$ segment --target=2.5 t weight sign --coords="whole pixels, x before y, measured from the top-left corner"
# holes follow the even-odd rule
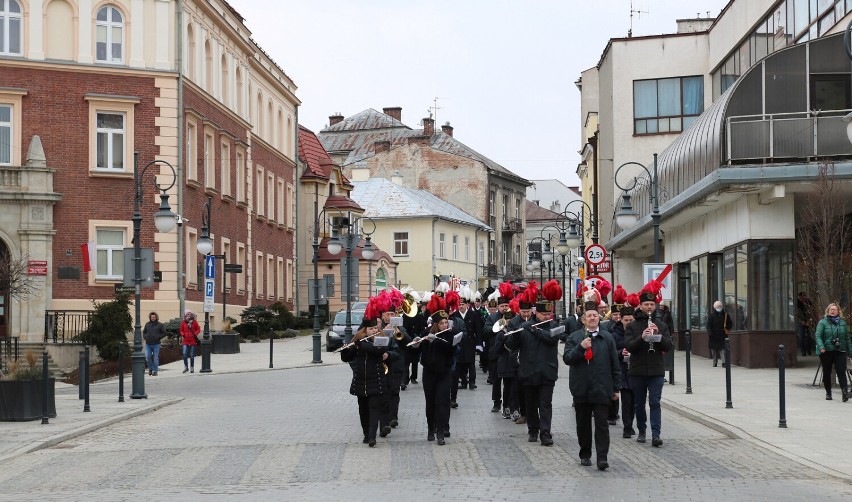
[[[606,259],[607,255],[606,251],[604,247],[598,244],[594,244],[586,248],[585,253],[585,258],[587,262],[592,265],[599,265],[603,263]]]

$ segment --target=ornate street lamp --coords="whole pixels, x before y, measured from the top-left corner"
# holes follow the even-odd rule
[[[638,222],[639,216],[632,206],[630,193],[638,185],[640,176],[635,176],[625,187],[618,182],[618,173],[626,166],[631,165],[640,167],[648,175],[650,192],[650,200],[652,207],[652,212],[654,263],[660,263],[660,219],[658,191],[659,190],[657,160],[658,155],[654,153],[652,170],[637,162],[628,162],[623,164],[616,169],[614,177],[616,186],[622,190],[621,207],[616,213],[616,223],[624,230],[631,228]]]

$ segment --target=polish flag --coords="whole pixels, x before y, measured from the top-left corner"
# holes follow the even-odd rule
[[[80,246],[83,260],[83,266],[84,272],[88,272],[92,271],[92,265],[95,260],[95,246],[94,241],[90,241]]]

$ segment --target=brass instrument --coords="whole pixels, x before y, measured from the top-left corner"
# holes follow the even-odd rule
[[[401,306],[402,313],[408,317],[412,317],[416,316],[417,312],[417,303],[414,297],[409,293],[404,293],[404,301]]]
[[[508,325],[508,321],[504,318],[501,318],[496,321],[492,327],[492,332],[497,333],[503,330]]]
[[[397,326],[393,326],[393,335],[394,339],[398,342],[402,341],[405,335],[401,332]]]

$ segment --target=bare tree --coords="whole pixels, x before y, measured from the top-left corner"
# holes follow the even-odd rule
[[[10,253],[6,253],[0,256],[0,294],[8,295],[17,300],[25,300],[37,287],[35,276],[28,275],[28,256],[22,256],[18,258],[13,257]]]
[[[849,266],[852,261],[852,231],[846,209],[846,199],[842,193],[840,183],[835,176],[835,164],[830,162],[824,162],[819,165],[819,171],[814,190],[808,194],[806,202],[801,213],[798,247],[799,261],[802,269],[799,276],[808,278],[808,293],[814,304],[815,312],[811,313],[814,318],[820,318],[822,310],[831,302],[839,302],[844,292],[848,291],[852,274]]]

